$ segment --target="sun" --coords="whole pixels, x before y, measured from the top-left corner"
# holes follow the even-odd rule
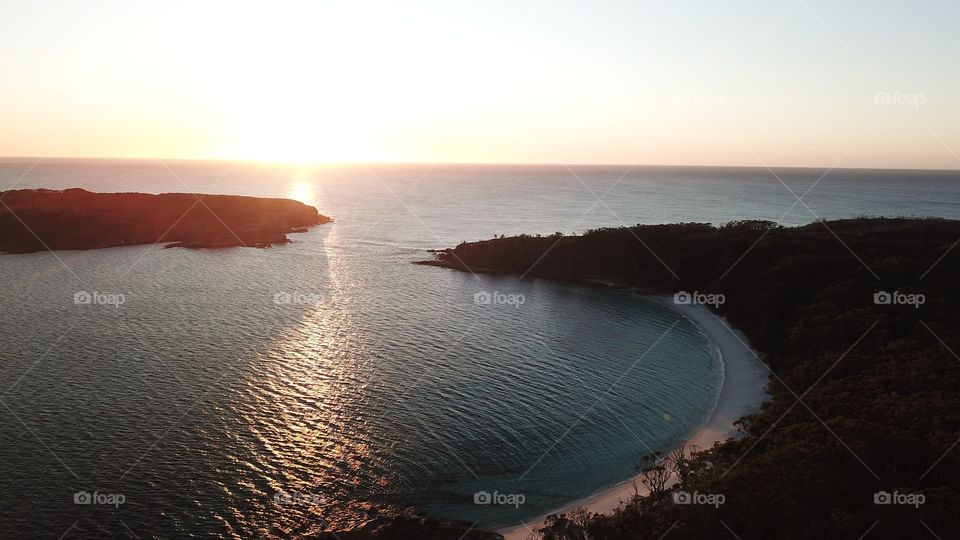
[[[290,118],[276,117],[253,123],[247,130],[243,140],[231,153],[234,158],[241,159],[301,165],[366,161],[372,158],[369,148],[346,133],[347,129],[339,136],[334,125],[320,126],[305,118]]]
[[[299,69],[296,77],[280,85],[268,78],[253,84],[227,99],[231,101],[227,118],[230,126],[224,150],[230,158],[302,165],[374,161],[382,159],[377,147],[382,136],[383,118],[377,117],[363,96],[350,94],[347,88],[339,88],[318,75]]]
[[[314,204],[316,201],[317,195],[311,183],[307,180],[297,179],[291,185],[287,193],[287,197],[307,204]]]

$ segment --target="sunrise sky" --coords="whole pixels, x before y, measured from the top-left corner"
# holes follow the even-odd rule
[[[232,2],[170,2],[5,0],[0,6],[0,156],[223,158],[309,162],[394,161],[531,163],[605,163],[960,168],[960,4],[956,0],[906,2],[791,0],[717,1],[502,1],[262,2],[259,8]]]

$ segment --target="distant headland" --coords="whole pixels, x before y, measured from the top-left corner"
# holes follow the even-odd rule
[[[213,248],[242,246],[249,247],[267,247],[290,242],[286,234],[306,231],[307,227],[333,221],[311,206],[288,199],[182,193],[151,194],[141,193],[97,193],[76,188],[63,190],[31,189],[0,191],[0,251],[10,253],[28,253],[48,250],[81,250],[130,245],[165,243],[168,247]]]

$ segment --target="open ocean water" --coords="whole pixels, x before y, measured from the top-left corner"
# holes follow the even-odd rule
[[[289,197],[308,202],[337,221],[292,236],[293,244],[264,249],[187,250],[145,246],[0,256],[0,538],[131,536],[142,538],[284,536],[360,526],[384,507],[407,507],[489,528],[522,522],[630,477],[642,454],[671,447],[707,420],[716,398],[721,370],[708,341],[686,320],[657,304],[624,292],[505,277],[478,276],[411,264],[430,255],[425,251],[500,234],[578,232],[591,228],[646,223],[767,219],[790,225],[860,215],[960,217],[960,174],[954,172],[656,167],[405,165],[301,167],[241,163],[77,160],[42,160],[29,170],[31,159],[0,159],[0,189],[81,187],[94,191],[197,192]],[[120,300],[113,305],[75,305],[74,295],[84,291]],[[523,504],[474,504],[481,494],[522,495]],[[475,303],[478,292],[519,300],[509,304]]]

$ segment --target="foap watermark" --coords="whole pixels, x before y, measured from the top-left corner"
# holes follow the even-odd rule
[[[122,293],[112,293],[93,291],[94,292],[79,291],[73,294],[73,302],[77,305],[83,305],[112,306],[117,308],[126,302],[126,296]]]
[[[274,294],[273,299],[274,304],[279,305],[320,305],[323,301],[323,296],[315,293],[290,292],[282,291]]]
[[[674,294],[674,303],[678,305],[710,305],[717,307],[725,303],[725,296],[721,293],[703,293],[696,291],[690,292],[684,291],[680,291]]]
[[[924,494],[920,493],[901,493],[897,491],[891,492],[879,491],[874,494],[874,504],[879,505],[904,505],[913,506],[917,508],[925,503],[926,499]]]
[[[677,491],[672,494],[673,504],[684,505],[708,505],[717,508],[725,503],[725,495],[717,493],[708,493]]]
[[[325,498],[316,494],[308,493],[278,491],[273,496],[274,503],[280,505],[321,505],[327,502]]]
[[[473,494],[474,504],[479,505],[511,505],[516,508],[525,503],[525,495],[521,494],[510,494],[500,493],[496,491],[492,493],[484,491],[479,491]]]
[[[874,305],[909,305],[918,308],[925,303],[925,295],[918,293],[913,293],[909,294],[896,291],[891,292],[883,291],[879,291],[873,294]]]
[[[911,106],[918,108],[926,103],[926,95],[918,93],[904,93],[897,91],[879,91],[874,94],[874,104],[886,106],[889,105],[902,105]]]
[[[479,291],[473,295],[473,300],[475,304],[482,305],[509,305],[517,308],[526,303],[524,294],[510,294],[497,291],[490,292],[484,291]]]
[[[86,491],[81,490],[74,493],[73,498],[74,504],[85,505],[110,505],[116,508],[125,503],[125,495],[118,493],[99,493],[97,490],[91,493]]]

